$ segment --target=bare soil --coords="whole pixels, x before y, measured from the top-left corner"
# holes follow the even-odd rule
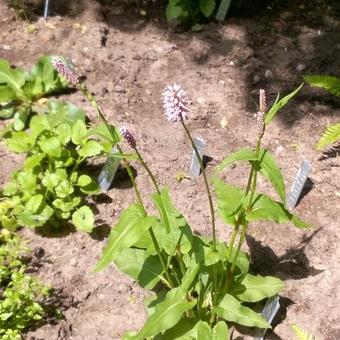
[[[129,127],[135,134],[139,147],[161,184],[169,185],[173,199],[195,230],[208,235],[209,213],[202,178],[191,177],[179,183],[175,177],[180,170],[189,173],[191,150],[183,131],[167,122],[162,112],[160,95],[166,85],[175,82],[180,83],[192,98],[191,113],[187,124],[194,135],[202,137],[207,143],[205,155],[211,157],[206,169],[209,175],[224,157],[241,147],[254,146],[258,89],[267,89],[269,102],[274,102],[277,92],[285,93],[297,87],[305,74],[324,74],[340,76],[340,6],[338,1],[313,0],[258,3],[234,10],[224,24],[209,23],[198,33],[180,31],[177,26],[168,28],[163,17],[163,9],[157,2],[117,1],[102,3],[88,0],[70,1],[51,1],[51,11],[47,22],[41,18],[42,2],[25,2],[31,22],[19,20],[7,1],[0,0],[0,57],[7,59],[15,66],[30,68],[41,54],[62,55],[72,59],[77,66],[77,73],[86,76],[87,84],[112,122]],[[313,167],[308,184],[294,212],[314,226],[308,231],[299,230],[289,225],[254,224],[246,238],[255,273],[277,276],[285,280],[285,288],[281,296],[281,308],[272,331],[267,333],[267,339],[295,339],[289,324],[297,323],[321,340],[340,340],[340,279],[339,260],[340,194],[339,157],[324,157],[315,150],[315,144],[325,127],[340,120],[340,102],[333,96],[305,85],[299,95],[278,116],[268,130],[263,143],[277,158],[289,189],[302,160],[309,160]],[[51,320],[26,335],[25,339],[47,339],[99,340],[118,339],[125,331],[141,328],[146,318],[142,299],[149,294],[113,266],[98,274],[90,273],[105,246],[108,233],[122,210],[134,200],[133,190],[124,176],[119,175],[105,198],[97,200],[97,229],[90,235],[65,229],[61,234],[50,234],[32,230],[21,231],[34,250],[33,260],[40,263],[37,273],[44,282],[53,284],[58,294],[59,307],[64,313],[64,320]],[[11,171],[20,166],[22,159],[8,152],[2,144],[0,148],[0,186],[6,181]],[[142,168],[135,163],[138,185],[145,195],[151,191],[150,183]],[[237,166],[226,174],[231,183],[244,183],[246,169]],[[86,109],[95,122],[95,114],[77,92],[63,98]],[[218,236],[226,240],[230,230],[218,221]],[[234,332],[234,339],[248,339],[249,336]],[[264,190],[269,188],[268,184],[260,182]],[[28,27],[32,24],[37,29],[33,32]]]

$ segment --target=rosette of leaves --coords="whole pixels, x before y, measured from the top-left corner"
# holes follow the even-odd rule
[[[44,103],[43,97],[52,93],[60,92],[67,87],[67,81],[59,76],[52,64],[50,57],[44,56],[35,64],[29,72],[18,67],[13,69],[7,60],[0,59],[0,118],[9,118],[14,117],[13,129],[18,131],[24,129],[28,118],[31,113],[40,111]]]
[[[258,313],[253,310],[254,304],[279,293],[283,287],[283,283],[280,279],[270,276],[262,276],[252,273],[248,254],[240,249],[245,236],[243,231],[238,246],[234,245],[236,235],[232,236],[228,244],[222,241],[213,242],[210,238],[196,235],[185,219],[175,207],[170,198],[168,189],[164,188],[150,195],[158,214],[148,215],[140,203],[130,205],[121,215],[118,222],[111,231],[107,245],[94,270],[99,271],[114,262],[120,270],[129,275],[143,287],[155,291],[145,302],[149,317],[140,331],[125,334],[124,339],[142,340],[147,339],[205,339],[224,340],[229,339],[229,326],[234,323],[247,327],[270,328],[268,322]],[[285,189],[282,174],[274,159],[266,149],[260,149],[258,154],[249,149],[243,149],[226,158],[217,169],[213,180],[219,213],[223,221],[236,230],[254,221],[267,220],[278,223],[291,223],[300,228],[310,227],[285,208]],[[237,161],[247,161],[253,169],[265,177],[278,193],[279,202],[263,193],[246,194],[244,190],[223,182],[218,177],[223,169]],[[266,124],[270,123],[279,110],[298,92],[299,88],[285,97],[276,101],[265,117]]]
[[[41,227],[47,224],[58,226],[62,220],[67,221],[71,220],[77,229],[87,232],[91,232],[94,226],[94,216],[92,210],[86,204],[86,196],[99,193],[98,183],[88,174],[84,172],[84,165],[88,160],[110,151],[113,143],[111,139],[106,138],[105,126],[99,126],[89,129],[84,122],[84,113],[69,104],[55,102],[50,105],[51,110],[50,114],[40,114],[32,118],[28,130],[16,132],[9,130],[4,135],[8,148],[12,151],[27,155],[22,168],[13,173],[10,181],[2,188],[2,197],[0,201],[0,221],[2,226],[9,229],[14,229],[19,226],[32,227]],[[102,135],[101,139],[94,139],[93,135]],[[67,114],[62,118],[66,110]]]
[[[50,287],[44,286],[34,277],[25,273],[26,266],[23,262],[22,258],[28,254],[28,249],[18,236],[13,235],[8,231],[4,229],[0,232],[0,328],[0,339],[7,340],[18,340],[22,339],[22,334],[25,330],[41,321],[45,314],[44,306],[42,303],[46,297],[50,294]]]
[[[304,79],[306,82],[315,87],[319,87],[324,89],[336,96],[340,97],[340,78],[332,76],[305,76]],[[332,125],[328,126],[322,135],[316,147],[318,150],[322,150],[326,148],[326,147],[330,145],[335,144],[340,141],[340,122]]]

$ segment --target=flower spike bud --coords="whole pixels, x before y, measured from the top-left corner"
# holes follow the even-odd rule
[[[121,127],[120,129],[120,133],[126,142],[131,148],[135,149],[136,147],[136,141],[134,137],[130,131],[125,127]]]
[[[61,59],[58,57],[55,56],[51,58],[51,61],[53,66],[61,76],[63,76],[71,85],[76,86],[79,82],[78,78],[71,68]]]
[[[171,123],[176,123],[187,118],[189,101],[186,93],[179,84],[173,83],[175,84],[167,86],[162,95],[163,99],[163,103],[164,111],[167,117],[168,121],[173,122]]]
[[[266,95],[265,90],[261,89],[260,88],[259,95],[259,111],[265,113],[266,111]]]
[[[257,119],[257,135],[260,140],[263,137],[265,129],[265,125],[264,118],[265,113],[260,111],[261,112],[258,112],[256,117]]]

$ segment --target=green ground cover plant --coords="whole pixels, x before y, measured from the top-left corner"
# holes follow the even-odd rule
[[[47,56],[42,56],[29,72],[18,67],[13,69],[7,60],[0,59],[0,118],[9,118],[14,117],[13,126],[14,130],[19,131],[25,128],[27,121],[31,114],[45,109],[46,103],[45,96],[64,90],[67,86],[67,80],[61,78],[51,62],[51,58]]]
[[[304,80],[312,86],[322,88],[335,95],[336,96],[340,97],[340,78],[332,76],[304,76]],[[318,150],[322,150],[331,145],[336,143],[340,141],[340,123],[336,123],[327,127],[323,133],[316,147]]]
[[[48,224],[58,228],[61,222],[70,220],[79,231],[91,232],[94,226],[94,216],[92,210],[86,203],[87,196],[99,193],[100,189],[97,183],[84,169],[86,162],[94,158],[110,152],[112,146],[105,138],[104,126],[87,127],[85,123],[85,113],[71,104],[60,102],[50,102],[48,113],[34,116],[30,121],[29,129],[25,131],[14,131],[7,129],[3,134],[7,145],[10,150],[19,153],[25,154],[26,158],[21,169],[12,173],[11,180],[3,187],[0,202],[0,222],[2,226],[12,230],[20,226],[31,227],[41,227]]]
[[[118,222],[111,231],[107,245],[94,270],[101,271],[114,261],[120,270],[129,275],[143,287],[154,291],[153,295],[145,301],[149,317],[141,331],[125,333],[124,339],[229,339],[228,328],[232,322],[248,327],[271,328],[266,320],[259,314],[252,310],[252,304],[279,293],[283,287],[283,282],[275,277],[257,275],[251,272],[249,256],[241,250],[250,222],[265,220],[278,223],[291,223],[300,228],[308,228],[309,226],[285,208],[285,189],[282,175],[278,166],[268,150],[261,148],[261,142],[266,128],[281,108],[299,91],[300,87],[282,99],[277,99],[271,108],[267,111],[264,90],[260,94],[260,110],[257,116],[258,131],[255,150],[249,149],[242,149],[232,154],[223,161],[216,170],[212,180],[215,191],[219,215],[224,222],[232,227],[233,232],[228,244],[216,238],[216,232],[214,205],[209,183],[201,159],[185,122],[189,112],[189,101],[185,92],[178,84],[166,88],[163,97],[165,112],[169,121],[182,126],[200,161],[211,215],[211,238],[195,235],[182,214],[174,206],[167,187],[160,188],[155,177],[138,150],[137,143],[131,131],[124,128],[120,130],[123,137],[127,143],[134,151],[149,176],[155,191],[150,197],[159,214],[153,216],[148,213],[137,186],[133,180],[137,201],[123,211]],[[240,161],[246,162],[250,165],[249,175],[245,190],[220,181],[219,176],[225,167]],[[257,177],[263,175],[272,185],[279,197],[279,202],[257,190]]]
[[[42,303],[45,298],[50,294],[50,288],[41,284],[34,276],[25,273],[26,267],[22,259],[28,253],[28,249],[24,242],[17,236],[4,229],[0,230],[0,340],[18,340],[22,339],[22,333],[30,327],[34,326],[44,317],[45,313],[44,305]]]

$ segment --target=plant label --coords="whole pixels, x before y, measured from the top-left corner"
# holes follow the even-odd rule
[[[295,207],[299,198],[306,181],[311,170],[311,164],[306,160],[302,161],[302,162],[295,179],[292,186],[290,193],[287,196],[287,200],[286,204],[288,209],[291,210]]]
[[[111,153],[108,157],[98,177],[98,182],[100,186],[103,191],[108,191],[111,185],[119,166],[120,162],[120,160],[113,156],[113,155],[117,153],[118,151],[116,147],[114,147],[111,152]]]
[[[280,308],[279,297],[278,295],[268,298],[266,303],[261,313],[261,314],[266,321],[267,321],[270,325],[273,320],[279,309]],[[266,332],[266,329],[258,329],[257,331],[256,340],[264,340],[264,336]]]
[[[47,20],[48,13],[49,1],[50,0],[45,0],[44,5],[44,11],[43,15],[45,20]]]
[[[201,171],[201,167],[199,159],[197,157],[195,150],[192,151],[191,164],[190,168],[192,174],[197,177],[200,175]],[[198,137],[195,137],[194,139],[194,143],[198,151],[201,161],[203,158],[203,150],[205,146],[205,141],[202,139]]]

